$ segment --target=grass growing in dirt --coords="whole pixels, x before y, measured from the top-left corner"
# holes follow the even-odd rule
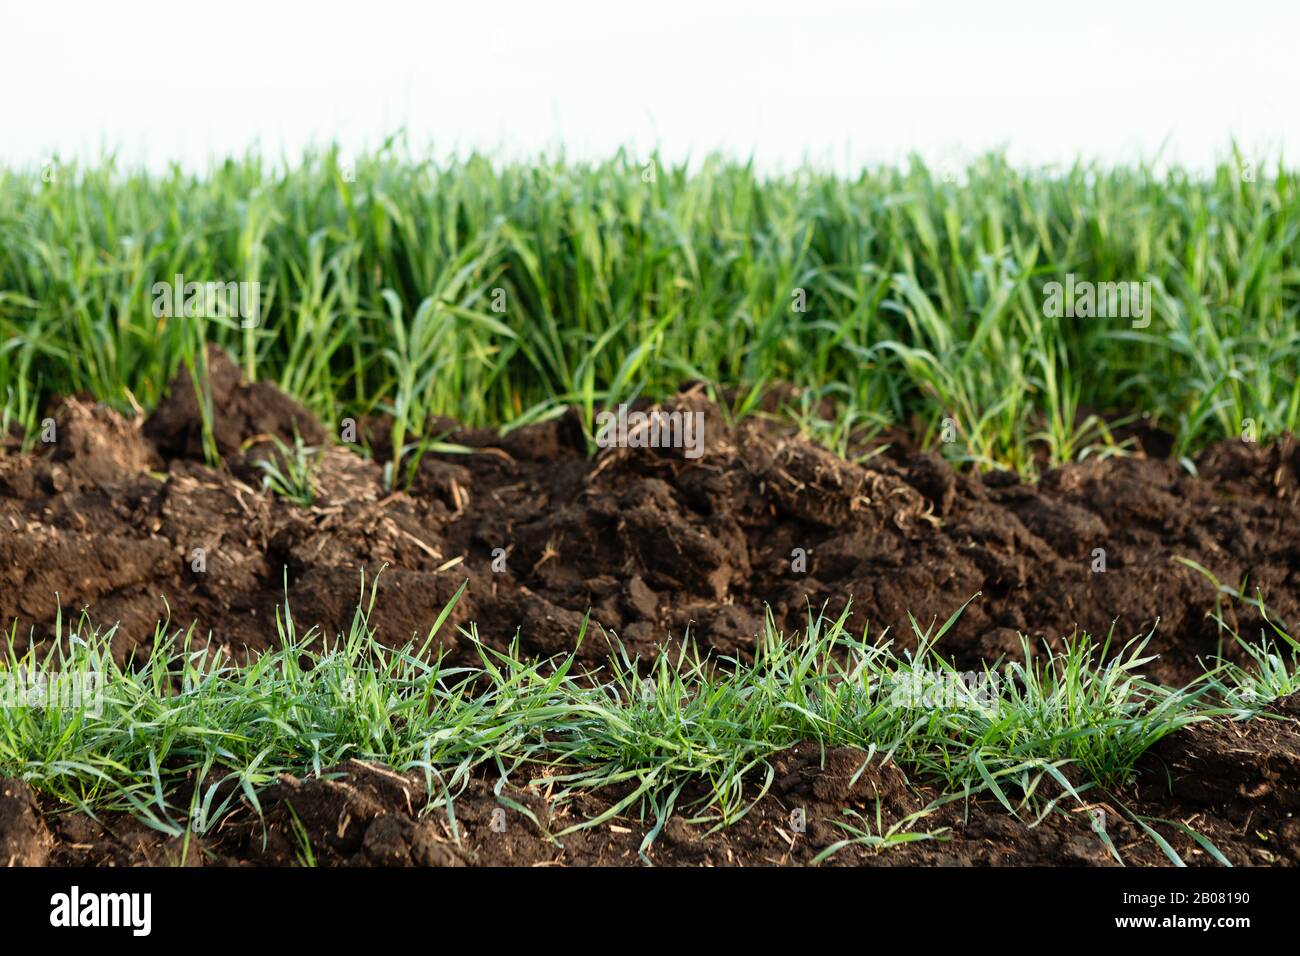
[[[307,446],[300,437],[296,437],[293,447],[274,438],[275,453],[272,458],[257,461],[257,466],[263,473],[264,487],[276,494],[303,507],[311,507],[315,500],[317,491],[314,473],[317,463],[316,450]]]
[[[856,747],[960,798],[988,793],[1027,822],[1095,786],[1123,782],[1144,750],[1178,727],[1211,714],[1248,713],[1267,704],[1275,675],[1257,678],[1238,668],[1225,684],[1213,673],[1193,687],[1174,691],[1141,678],[1143,641],[1134,642],[1104,665],[1094,644],[1081,638],[1056,655],[1043,651],[1029,665],[1009,663],[995,684],[959,677],[935,647],[956,618],[923,632],[917,653],[900,657],[885,644],[851,636],[840,619],[813,616],[799,641],[780,635],[769,622],[753,664],[702,659],[689,645],[640,669],[614,645],[607,670],[579,673],[574,657],[532,662],[479,645],[480,665],[450,667],[425,653],[455,601],[448,605],[424,645],[390,650],[368,629],[365,588],[350,632],[327,645],[316,633],[298,634],[286,607],[277,648],[242,666],[222,654],[191,649],[187,635],[160,635],[147,659],[126,669],[112,662],[110,632],[95,631],[85,620],[61,630],[55,652],[44,659],[10,652],[0,675],[20,681],[96,679],[100,692],[95,706],[0,707],[0,771],[84,811],[129,811],[168,835],[209,832],[240,798],[259,810],[258,792],[284,772],[305,775],[355,757],[424,773],[432,807],[453,815],[456,795],[475,771],[487,770],[522,786],[543,770],[559,804],[586,790],[625,793],[607,812],[569,828],[593,826],[619,813],[637,814],[653,824],[643,851],[673,812],[720,827],[739,821],[771,785],[771,755],[797,742]],[[883,846],[908,835],[872,833],[867,820],[845,840]]]
[[[33,438],[49,397],[88,393],[121,409],[155,404],[178,365],[203,366],[202,343],[216,340],[237,354],[248,380],[271,379],[327,422],[381,409],[396,417],[395,453],[424,437],[430,415],[447,414],[473,425],[534,421],[572,403],[592,413],[640,394],[659,398],[689,378],[742,387],[742,411],[765,382],[788,382],[808,388],[805,423],[831,444],[843,444],[846,431],[918,423],[930,441],[953,419],[952,458],[1030,469],[1035,441],[1055,464],[1112,441],[1101,417],[1144,411],[1177,436],[1176,455],[1251,426],[1261,440],[1296,430],[1300,406],[1300,192],[1294,170],[1232,156],[1207,177],[1146,166],[1021,171],[990,155],[955,177],[940,176],[919,162],[843,178],[810,170],[764,179],[748,164],[712,159],[692,170],[648,155],[588,164],[545,160],[500,164],[478,157],[435,165],[393,144],[348,166],[331,150],[281,168],[255,155],[222,163],[205,174],[150,175],[103,164],[0,171],[0,425],[18,424]],[[1088,282],[1151,282],[1152,321],[1140,329],[1124,318],[1050,318],[1042,287],[1071,273]],[[154,318],[152,285],[178,275],[192,282],[260,282],[260,322],[246,329],[237,318]],[[810,416],[821,397],[839,404],[834,423]]]

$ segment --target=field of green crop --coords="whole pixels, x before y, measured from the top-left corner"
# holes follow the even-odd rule
[[[86,393],[122,409],[152,406],[181,362],[193,362],[205,339],[231,346],[249,376],[273,380],[328,422],[377,410],[395,414],[401,441],[418,438],[430,414],[447,414],[473,424],[533,421],[576,403],[588,414],[635,395],[662,396],[691,378],[741,388],[735,411],[743,412],[764,383],[787,382],[808,388],[797,416],[832,446],[898,423],[935,442],[947,418],[955,428],[951,457],[1030,470],[1036,446],[1057,463],[1110,440],[1106,423],[1144,412],[1177,436],[1177,454],[1249,427],[1263,440],[1296,428],[1300,408],[1300,180],[1280,162],[1252,165],[1236,155],[1208,176],[1143,167],[1019,171],[993,155],[948,178],[920,164],[871,170],[851,179],[810,171],[765,179],[747,164],[713,159],[689,169],[626,154],[596,165],[554,160],[505,165],[476,157],[441,165],[410,159],[392,146],[344,167],[333,151],[284,167],[255,156],[228,161],[203,174],[150,175],[103,164],[0,171],[0,392],[4,421],[32,435],[53,397]],[[152,288],[178,274],[198,282],[260,282],[259,322],[245,329],[237,319],[156,317]],[[1053,316],[1043,286],[1071,275],[1090,282],[1150,283],[1151,321],[1141,328],[1124,318]],[[833,422],[810,420],[823,397],[836,403]]]

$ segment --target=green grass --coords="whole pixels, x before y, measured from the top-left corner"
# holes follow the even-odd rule
[[[940,444],[953,459],[1032,470],[1035,446],[1055,464],[1114,444],[1102,420],[1145,412],[1176,434],[1178,455],[1212,440],[1241,434],[1248,418],[1261,441],[1295,429],[1300,414],[1300,191],[1294,170],[1260,162],[1252,182],[1235,153],[1209,176],[1143,166],[1017,170],[995,155],[977,160],[956,183],[917,163],[867,170],[854,179],[809,171],[761,178],[749,164],[712,158],[689,170],[657,157],[619,155],[604,163],[494,163],[481,156],[439,165],[414,158],[398,143],[362,158],[346,175],[332,150],[278,167],[253,154],[198,175],[56,164],[48,183],[37,170],[0,170],[0,416],[33,434],[50,397],[88,393],[125,410],[158,402],[168,377],[211,339],[232,349],[248,376],[275,381],[337,429],[339,421],[375,409],[393,412],[397,449],[422,440],[430,414],[448,414],[470,424],[508,424],[555,414],[575,403],[588,415],[639,393],[659,398],[688,378],[752,389],[778,380],[837,403],[835,422],[804,421],[834,447],[845,447],[852,432],[915,424],[936,443],[948,418],[955,423],[955,441]],[[1042,286],[1069,273],[1090,281],[1151,281],[1155,312],[1149,328],[1135,329],[1125,320],[1048,318]],[[244,329],[236,319],[155,319],[151,287],[177,273],[198,281],[261,282],[261,323]],[[642,169],[653,158],[657,176],[646,182]]]
[[[263,473],[264,487],[279,496],[303,507],[310,507],[314,503],[317,492],[315,473],[318,463],[317,450],[306,445],[300,437],[296,435],[293,447],[273,437],[274,453],[272,457],[257,461],[257,466]]]
[[[286,607],[275,648],[244,664],[193,648],[189,634],[160,633],[148,658],[125,668],[113,663],[110,632],[97,632],[84,618],[69,628],[60,622],[56,652],[43,659],[9,652],[0,673],[98,677],[101,707],[0,707],[0,774],[26,780],[40,792],[86,812],[127,811],[170,835],[210,833],[241,798],[260,811],[257,793],[283,773],[312,774],[353,757],[424,774],[432,808],[453,814],[455,798],[474,772],[489,772],[522,786],[544,766],[557,805],[594,790],[619,794],[606,811],[553,836],[629,813],[651,823],[643,852],[673,812],[720,829],[741,819],[772,783],[772,755],[795,743],[856,747],[959,799],[985,793],[1027,823],[1098,785],[1122,785],[1145,750],[1174,729],[1210,715],[1254,713],[1266,704],[1276,674],[1256,678],[1239,669],[1221,681],[1221,668],[1185,690],[1166,689],[1142,678],[1144,640],[1135,641],[1103,664],[1100,648],[1082,637],[1057,654],[1041,650],[1030,665],[1009,663],[991,693],[930,697],[907,691],[919,679],[955,673],[936,650],[954,619],[919,634],[920,648],[908,656],[845,630],[844,619],[813,616],[798,639],[779,634],[769,618],[752,664],[701,657],[691,643],[640,666],[612,642],[610,664],[599,672],[579,671],[575,656],[533,662],[477,644],[479,664],[455,668],[427,652],[459,593],[422,643],[391,650],[378,642],[366,622],[376,594],[364,588],[350,632],[326,643],[318,633],[298,634]],[[885,847],[919,837],[909,827],[874,830],[868,817],[846,825],[845,842]]]

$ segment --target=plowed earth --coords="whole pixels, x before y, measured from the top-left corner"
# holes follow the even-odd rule
[[[1266,624],[1257,610],[1224,597],[1183,558],[1262,599],[1281,622],[1300,622],[1300,452],[1291,439],[1267,446],[1228,441],[1207,449],[1190,469],[1154,454],[1091,460],[1050,471],[1032,485],[1006,473],[957,473],[941,457],[890,446],[861,464],[849,463],[764,418],[729,424],[716,406],[688,390],[668,407],[705,415],[704,454],[693,460],[674,448],[610,448],[590,458],[575,416],[506,433],[436,423],[445,441],[471,447],[473,454],[423,456],[408,492],[387,493],[379,463],[389,456],[384,421],[363,421],[353,448],[268,383],[245,383],[223,352],[209,351],[218,468],[203,463],[199,408],[188,375],[179,376],[165,402],[143,423],[72,398],[56,412],[56,440],[25,456],[11,443],[0,455],[0,623],[17,623],[18,645],[48,639],[59,613],[117,627],[113,652],[124,661],[148,648],[160,617],[242,655],[275,642],[275,611],[288,599],[298,630],[347,631],[360,593],[360,571],[382,572],[373,626],[389,645],[422,638],[462,582],[469,586],[438,638],[453,660],[471,657],[457,628],[474,624],[482,641],[503,649],[517,633],[526,655],[570,653],[584,617],[646,659],[686,634],[719,653],[747,658],[766,604],[787,634],[805,625],[809,606],[837,612],[851,601],[851,630],[887,631],[898,649],[914,646],[909,610],[927,627],[975,597],[939,647],[962,664],[1021,656],[1020,634],[1055,647],[1077,630],[1120,641],[1152,631],[1150,678],[1179,685],[1199,675],[1202,657],[1237,654],[1213,612],[1243,636],[1257,637]],[[497,804],[489,781],[475,781],[456,803],[457,830],[440,810],[424,813],[424,783],[382,768],[352,764],[330,779],[286,779],[264,800],[271,837],[263,849],[261,822],[240,818],[186,855],[190,862],[292,862],[282,806],[292,805],[330,863],[630,863],[652,821],[624,819],[553,842],[513,810],[504,832],[486,825]],[[1300,832],[1292,816],[1300,796],[1300,733],[1293,700],[1273,719],[1193,726],[1168,738],[1145,758],[1148,771],[1128,800],[1164,819],[1191,820],[1234,862],[1300,862]],[[902,818],[938,796],[909,786],[895,767],[874,765],[853,780],[864,755],[804,746],[781,756],[773,790],[741,824],[717,833],[672,820],[647,853],[656,863],[802,863],[845,834],[831,824],[849,806]],[[925,818],[922,829],[948,828],[943,837],[883,852],[854,845],[831,858],[840,862],[1107,863],[1087,813],[1054,815],[1031,829],[996,807],[958,801]],[[164,862],[178,847],[127,819],[108,829],[74,813],[48,817],[24,785],[7,781],[0,796],[0,858],[41,862]],[[302,507],[264,491],[257,461],[276,454],[270,436],[322,447],[314,505]],[[1128,821],[1112,811],[1108,833],[1141,863],[1164,858]],[[609,645],[589,636],[577,653],[592,665],[604,661]],[[556,833],[606,798],[592,795],[551,828]],[[1194,842],[1170,831],[1190,861],[1210,862]],[[789,813],[804,808],[806,832],[791,831]],[[515,794],[546,811],[543,789]]]

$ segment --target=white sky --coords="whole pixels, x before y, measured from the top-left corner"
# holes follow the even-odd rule
[[[1157,158],[1204,167],[1226,151],[1232,133],[1249,149],[1283,150],[1291,163],[1300,155],[1300,7],[1298,0],[1144,0],[892,2],[661,0],[643,3],[504,0],[446,3],[393,0],[228,0],[203,5],[170,0],[0,0],[0,164],[39,164],[53,155],[86,157],[114,147],[126,161],[159,167],[174,159],[194,166],[259,143],[267,153],[295,156],[305,144],[337,140],[349,149],[375,144],[404,125],[413,145],[443,153],[477,148],[503,155],[530,155],[562,146],[570,157],[606,156],[623,144],[639,152],[657,144],[672,159],[720,149],[778,170],[806,160],[838,169],[901,158],[913,149],[938,162],[955,162],[988,148],[1005,147],[1016,163],[1057,162],[1079,155],[1115,162]]]

